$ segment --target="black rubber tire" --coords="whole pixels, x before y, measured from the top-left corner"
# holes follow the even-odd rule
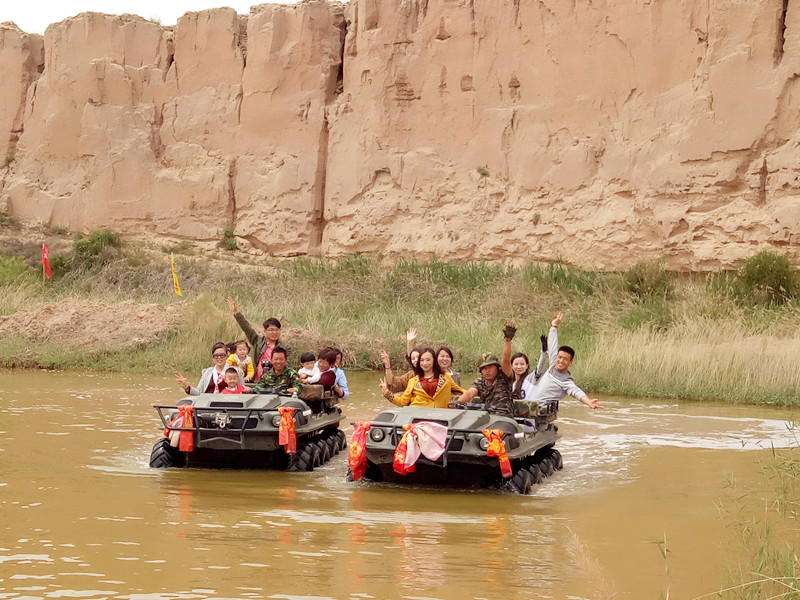
[[[563,461],[561,453],[556,449],[552,448],[550,454],[550,460],[555,470],[563,470]]]
[[[507,481],[506,488],[509,491],[524,495],[530,494],[532,487],[530,472],[525,468],[521,468]]]
[[[149,466],[152,468],[164,468],[183,467],[185,463],[185,456],[178,449],[171,446],[168,438],[164,437],[159,439],[155,444],[151,452]]]
[[[532,464],[527,467],[531,477],[531,482],[534,486],[542,483],[544,479],[544,475],[537,464]]]
[[[330,454],[331,458],[340,452],[338,440],[335,433],[326,434],[324,438],[330,450]]]
[[[338,430],[336,434],[339,443],[339,447],[340,451],[346,450],[348,445],[346,435],[342,430]]]
[[[546,455],[541,457],[537,463],[542,473],[545,477],[550,476],[554,472],[554,468],[550,458],[548,455]]]
[[[323,465],[329,461],[331,457],[331,451],[330,447],[327,442],[326,438],[323,437],[316,440],[316,444],[319,449],[320,453],[320,464]]]
[[[298,442],[297,453],[293,455],[289,455],[289,459],[287,467],[287,471],[292,472],[304,472],[313,471],[315,465],[314,461],[318,456],[319,451],[316,445],[305,441]]]
[[[312,463],[313,465],[312,469],[320,467],[322,463],[321,456],[321,452],[319,446],[313,441],[308,441],[309,448],[313,455]]]

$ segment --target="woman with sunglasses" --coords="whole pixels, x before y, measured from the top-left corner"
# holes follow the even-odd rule
[[[202,370],[200,380],[196,387],[191,387],[185,377],[179,372],[175,374],[176,379],[183,390],[190,395],[199,395],[202,393],[221,393],[226,386],[225,378],[224,374],[227,367],[227,359],[229,355],[225,343],[219,342],[213,345],[211,354],[213,361],[213,365]],[[243,384],[243,377],[241,371],[237,369],[239,376],[239,383]]]

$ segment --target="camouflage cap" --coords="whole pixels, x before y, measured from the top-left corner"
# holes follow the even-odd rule
[[[487,366],[494,365],[501,367],[501,363],[496,355],[489,353],[485,353],[481,355],[481,361],[478,367],[479,370]]]

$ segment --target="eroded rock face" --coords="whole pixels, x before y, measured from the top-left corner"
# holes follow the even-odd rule
[[[0,76],[11,84],[0,89],[0,142],[15,158],[3,172],[0,199],[13,214],[81,230],[109,227],[128,234],[215,241],[230,227],[242,249],[282,256],[319,252],[330,255],[360,251],[437,256],[444,259],[562,260],[585,267],[617,269],[642,259],[665,256],[673,269],[700,270],[726,267],[768,245],[800,259],[800,6],[794,3],[679,0],[566,2],[553,0],[351,0],[348,5],[309,0],[295,5],[260,5],[244,17],[227,8],[186,14],[172,30],[137,17],[86,13],[49,27],[42,42],[5,23],[0,29]]]

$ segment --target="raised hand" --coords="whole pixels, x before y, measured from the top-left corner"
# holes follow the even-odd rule
[[[381,360],[384,365],[385,369],[391,369],[391,365],[390,358],[388,354],[385,350],[386,349],[381,349],[380,352],[380,356]]]
[[[506,321],[506,323],[502,331],[505,339],[509,341],[512,340],[516,332],[515,324],[513,320]]]
[[[232,297],[226,297],[226,302],[230,309],[234,314],[239,312],[236,303]]]
[[[186,390],[189,386],[188,382],[184,376],[179,372],[177,372],[176,374],[175,372],[175,377],[182,389]]]
[[[406,336],[406,340],[411,343],[415,342],[417,338],[417,332],[416,328],[412,327],[407,331]]]
[[[557,313],[553,318],[551,322],[551,326],[555,328],[557,328],[563,318],[563,313]]]

